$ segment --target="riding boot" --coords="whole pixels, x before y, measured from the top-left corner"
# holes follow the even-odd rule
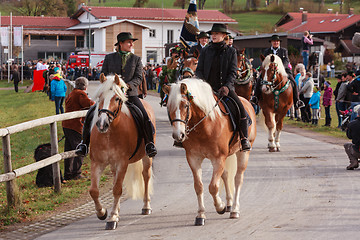
[[[145,120],[144,138],[145,142],[145,149],[146,153],[149,157],[153,157],[157,154],[157,150],[154,143],[153,136],[155,133],[155,129],[151,121],[152,120]]]
[[[250,151],[251,149],[251,145],[248,139],[248,121],[246,117],[245,118],[241,118],[239,122],[239,131],[241,142],[242,151]]]
[[[97,104],[93,104],[95,105],[91,106],[86,115],[83,128],[82,135],[82,139],[83,139],[76,148],[76,152],[75,153],[80,156],[86,156],[88,153],[88,149],[90,142],[91,126]]]

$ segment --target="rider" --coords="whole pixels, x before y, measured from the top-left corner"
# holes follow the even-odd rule
[[[144,128],[141,130],[144,136],[146,153],[150,158],[158,154],[153,140],[154,128],[144,107],[138,96],[138,92],[137,87],[142,83],[142,65],[141,58],[130,52],[133,48],[135,39],[130,32],[122,32],[117,35],[117,43],[114,45],[118,48],[116,52],[106,55],[102,67],[102,71],[105,75],[114,74],[119,74],[127,84],[129,88],[127,92],[129,102],[137,106],[142,111]],[[76,153],[80,155],[86,155],[88,151],[88,147],[90,142],[90,133],[91,121],[93,117],[95,108],[91,108],[87,114],[84,125],[83,134],[83,139],[82,143],[78,145]]]
[[[197,51],[198,51],[199,56],[200,54],[202,49],[208,44],[210,36],[209,35],[209,34],[203,31],[201,31],[197,36],[197,38],[198,44],[190,48],[190,54],[194,54],[196,50]]]
[[[234,82],[236,77],[237,63],[236,50],[233,48],[225,44],[224,39],[228,32],[225,24],[214,23],[211,30],[207,32],[212,36],[212,41],[204,48],[202,50],[196,71],[196,75],[201,79],[203,79],[210,84],[213,90],[217,92],[221,96],[227,96],[236,102],[240,110],[239,125],[239,133],[241,141],[242,151],[248,151],[252,149],[248,139],[248,124],[244,107],[234,90]]]
[[[270,41],[272,46],[271,47],[266,49],[264,53],[265,58],[267,55],[274,54],[280,57],[284,66],[285,70],[292,85],[293,91],[293,99],[294,105],[296,109],[303,107],[304,107],[304,104],[299,98],[298,88],[294,79],[293,75],[289,66],[290,65],[287,48],[284,48],[280,47],[281,38],[277,35],[272,35],[271,39]],[[256,83],[255,89],[255,93],[254,94],[257,99],[255,99],[256,102],[259,97],[260,97],[261,91],[261,80],[259,79]]]

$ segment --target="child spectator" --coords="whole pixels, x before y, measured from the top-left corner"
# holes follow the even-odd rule
[[[325,109],[325,125],[323,126],[330,126],[331,124],[330,106],[332,105],[332,95],[333,91],[331,87],[330,88],[331,83],[329,81],[325,81],[324,84],[323,104],[323,105]]]
[[[311,97],[309,101],[309,105],[312,111],[312,124],[314,125],[318,125],[319,114],[320,104],[320,100],[321,94],[318,88],[316,87],[314,87],[314,93]]]
[[[326,67],[327,74],[327,78],[329,78],[331,73],[331,62],[329,62]]]
[[[63,113],[64,113],[63,103],[65,98],[65,96],[67,89],[65,82],[57,76],[54,76],[52,81],[51,82],[51,95],[54,96],[56,110],[56,114]]]

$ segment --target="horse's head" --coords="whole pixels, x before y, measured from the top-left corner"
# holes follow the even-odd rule
[[[101,83],[95,94],[94,100],[95,98],[98,102],[97,111],[98,114],[94,116],[93,122],[101,133],[106,133],[112,122],[118,115],[122,109],[123,103],[127,101],[126,95],[125,94],[128,88],[126,84],[118,75],[105,77],[105,75],[101,73],[100,78]]]
[[[266,86],[266,92],[271,91],[281,84],[284,77],[287,77],[287,74],[283,65],[282,62],[281,58],[276,55],[272,54],[270,54],[265,58],[261,57],[261,58],[263,62],[262,63],[261,72],[262,84]]]
[[[196,57],[192,56],[189,55],[188,57],[184,59],[184,64],[182,72],[183,78],[187,78],[192,77],[195,75],[195,71],[198,63],[198,59]]]
[[[169,117],[173,130],[173,137],[176,141],[183,142],[187,136],[197,124],[200,120],[203,117],[207,114],[211,120],[215,119],[216,113],[221,116],[219,107],[214,108],[216,105],[216,101],[214,98],[212,90],[209,84],[199,79],[191,78],[182,80],[178,83],[170,85],[164,85],[163,90],[168,96],[167,108]]]
[[[252,67],[248,60],[246,59],[245,52],[245,48],[240,51],[237,51],[237,73],[241,80],[242,79],[246,78],[249,74],[250,76],[251,72]]]

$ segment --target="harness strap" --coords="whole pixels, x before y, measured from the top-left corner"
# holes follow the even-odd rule
[[[290,80],[288,80],[286,84],[279,90],[275,89],[273,90],[274,96],[274,106],[275,110],[277,110],[279,106],[279,95],[286,90],[288,89],[286,88],[288,88],[290,84]]]
[[[185,74],[183,73],[188,72],[193,76],[195,75],[194,71],[189,67],[186,67],[182,70],[182,74]]]

